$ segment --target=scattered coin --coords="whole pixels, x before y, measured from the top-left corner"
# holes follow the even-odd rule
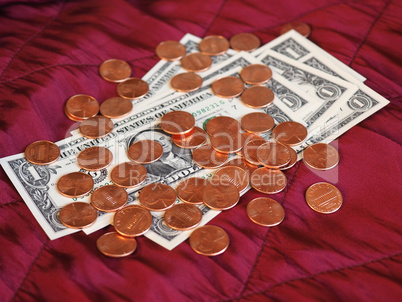
[[[81,122],[85,119],[79,118],[77,118],[73,116],[68,112],[67,111],[65,106],[64,108],[64,112],[69,119],[76,122]]]
[[[74,202],[64,206],[58,213],[58,217],[61,223],[66,226],[70,228],[79,229],[88,227],[95,223],[98,213],[97,211],[91,204],[83,202]]]
[[[262,193],[267,194],[273,194],[281,192],[286,186],[287,182],[286,177],[284,173],[278,170],[270,169],[264,167],[258,169],[253,172],[250,179],[251,186],[256,190]]]
[[[60,150],[58,146],[52,142],[48,141],[40,140],[42,141],[36,141],[32,143],[27,146],[24,152],[25,158],[30,162],[36,165],[49,165],[57,161],[60,156]]]
[[[279,168],[281,170],[287,170],[291,168],[296,164],[298,156],[297,155],[296,151],[292,148],[288,146],[287,147],[290,152],[291,159],[289,163],[288,164],[284,166]]]
[[[79,121],[93,117],[97,115],[99,111],[99,103],[94,97],[87,95],[82,94],[78,94],[73,96],[68,99],[65,105],[64,109],[67,116],[71,119],[75,121]]]
[[[266,143],[266,141],[262,139],[259,140],[255,139],[257,140],[253,140],[246,143],[245,144],[242,151],[242,156],[244,156],[244,159],[249,163],[257,166],[261,164],[260,163],[257,156],[257,151],[260,146]]]
[[[190,92],[198,90],[202,85],[203,81],[202,77],[197,74],[193,72],[189,72],[185,73],[181,73],[176,75],[171,79],[170,83],[173,89],[180,92]]]
[[[240,131],[240,126],[239,122],[235,119],[227,116],[218,116],[209,120],[206,125],[206,132],[211,136],[215,134],[223,132],[228,133],[236,133]]]
[[[189,239],[189,243],[192,249],[197,253],[201,255],[210,256],[215,256],[221,254],[228,248],[229,244],[229,237],[227,233],[221,228],[216,226],[210,225],[205,225],[207,226],[200,227],[194,230],[191,234]]]
[[[110,82],[115,82],[115,83],[123,81],[130,77],[132,71],[130,65],[126,62],[122,60],[118,59],[111,59],[104,61],[99,67],[99,72],[102,78]]]
[[[157,161],[163,154],[163,149],[162,145],[158,142],[153,140],[141,140],[137,141],[130,146],[128,150],[128,157],[133,161],[140,164],[148,164]]]
[[[213,35],[209,35],[211,36],[206,36],[198,45],[201,52],[202,53],[206,55],[214,56],[219,55],[226,53],[229,48],[229,41],[225,38],[223,36]]]
[[[100,106],[100,113],[104,116],[110,118],[121,118],[128,115],[131,111],[133,107],[132,103],[130,100],[119,97],[115,97],[105,100]]]
[[[232,49],[239,51],[246,51],[250,52],[256,49],[261,45],[261,41],[260,40],[256,35],[249,33],[240,33],[235,35],[230,38],[230,45]]]
[[[129,78],[124,81],[118,84],[117,89],[117,93],[120,97],[133,100],[138,99],[142,97],[147,94],[149,90],[149,86],[148,83],[139,78]]]
[[[308,133],[307,128],[303,125],[297,122],[291,121],[287,121],[279,124],[273,129],[272,133],[273,137],[276,141],[289,146],[298,146],[306,140]]]
[[[142,206],[151,211],[163,211],[171,207],[176,201],[177,196],[174,189],[168,185],[160,183],[151,183],[142,189],[139,195],[139,201]]]
[[[270,142],[266,142],[257,149],[257,158],[261,164],[268,168],[274,169],[278,169],[285,166],[289,163],[291,159],[290,150],[285,145],[277,143]]]
[[[263,112],[253,112],[243,116],[240,123],[243,130],[254,133],[262,133],[269,132],[274,127],[275,123],[274,119],[268,114]]]
[[[210,139],[212,148],[217,151],[223,153],[227,153],[229,154],[237,152],[243,148],[244,144],[243,136],[240,132],[234,133],[221,132],[213,135],[212,135]]]
[[[172,40],[168,40],[162,42],[157,46],[155,51],[157,56],[161,59],[164,60],[171,61],[175,61],[181,59],[186,53],[186,48],[184,45],[177,41]]]
[[[125,206],[128,200],[128,195],[127,191],[123,188],[115,185],[106,185],[97,189],[92,193],[91,198],[91,203],[93,207],[100,211],[107,212],[112,212],[116,211]]]
[[[269,88],[264,86],[253,86],[244,90],[242,94],[240,99],[244,105],[245,105],[252,108],[263,108],[268,106],[271,105],[274,100],[274,95],[273,91]]]
[[[196,53],[192,53],[188,54],[182,58],[181,63],[182,68],[190,72],[202,72],[207,70],[211,67],[212,63],[212,60],[210,56],[197,52]]]
[[[87,138],[94,139],[106,136],[107,135],[113,130],[114,126],[114,125],[110,118],[105,117],[100,115],[97,115],[97,116],[89,118],[81,122],[81,124],[79,128],[82,135]]]
[[[272,72],[270,68],[267,66],[263,64],[252,64],[243,68],[240,73],[240,76],[243,81],[248,84],[255,85],[260,85],[265,83],[270,80],[272,76]]]
[[[137,244],[136,240],[133,238],[129,238],[121,236],[115,232],[111,232],[103,235],[99,237],[96,243],[97,247],[100,252],[106,256],[116,258],[124,257],[130,255],[136,250]]]
[[[184,137],[181,135],[172,135],[172,140],[178,147],[186,149],[192,149],[202,145],[207,142],[207,135],[205,131],[198,127],[194,127],[192,133],[189,135]]]
[[[239,167],[233,166],[226,166],[218,169],[213,175],[211,181],[214,184],[233,184],[238,190],[240,194],[244,192],[248,187],[249,185],[249,174],[243,169]]]
[[[228,154],[218,152],[214,150],[210,144],[205,144],[193,150],[193,161],[199,166],[208,169],[212,169],[217,168],[221,166],[226,162],[228,158]]]
[[[225,164],[224,167],[228,166],[232,166],[239,167],[246,171],[248,179],[249,179],[252,173],[257,169],[258,169],[258,166],[250,164],[243,158],[238,157],[232,159]]]
[[[145,180],[147,176],[147,170],[143,165],[135,163],[129,162],[124,163],[120,164],[113,168],[110,174],[111,179],[113,183],[119,186],[127,188],[134,188],[142,184]]]
[[[233,98],[238,96],[242,93],[244,89],[244,85],[243,81],[236,77],[232,76],[228,76],[219,79],[213,82],[211,86],[212,90],[216,96],[224,98]]]
[[[311,28],[308,24],[300,22],[291,22],[286,24],[281,28],[280,33],[281,35],[287,32],[292,29],[293,29],[306,38],[310,36],[311,32]]]
[[[270,198],[262,197],[252,199],[249,203],[246,210],[249,217],[254,223],[264,226],[272,227],[278,225],[284,220],[285,214],[283,207],[279,203],[274,200]]]
[[[195,177],[191,177],[181,181],[177,188],[176,187],[177,194],[180,200],[186,203],[193,204],[201,204],[203,203],[202,198],[202,193],[209,182],[209,181],[203,178]]]
[[[171,208],[167,209],[164,215],[164,221],[166,225],[173,229],[181,231],[189,230],[197,227],[200,223],[203,215],[201,210],[196,206],[192,204],[181,203],[175,205]]]
[[[66,197],[72,198],[85,196],[92,190],[94,185],[94,181],[92,177],[86,173],[80,172],[75,172],[64,175],[60,178],[57,183],[57,188],[62,195]]]
[[[240,197],[239,192],[236,186],[230,183],[215,183],[209,182],[205,188],[202,196],[204,204],[210,208],[218,211],[227,210],[235,206],[238,202]]]
[[[141,206],[137,205],[129,205],[118,210],[114,215],[113,224],[117,232],[121,235],[127,237],[133,237],[142,235],[148,231],[151,227],[153,219],[150,211]]]
[[[340,192],[336,187],[331,184],[323,182],[319,182],[321,183],[316,183],[312,185],[307,189],[305,197],[308,205],[312,209],[317,212],[325,214],[329,214],[334,212],[338,210],[341,206],[343,202],[342,196]]]
[[[322,170],[328,170],[336,166],[339,162],[339,154],[337,150],[332,146],[328,144],[321,143],[317,143],[306,148],[303,152],[303,161],[309,166],[315,169]]]
[[[83,169],[90,171],[98,171],[103,169],[109,166],[113,159],[113,155],[111,151],[104,147],[94,146],[95,147],[90,147],[80,152],[77,157],[77,164]]]
[[[162,130],[170,134],[175,135],[179,135],[184,134],[190,132],[194,128],[195,124],[195,119],[193,115],[187,112],[183,111],[172,111],[167,113],[162,117],[160,127],[161,125]]]

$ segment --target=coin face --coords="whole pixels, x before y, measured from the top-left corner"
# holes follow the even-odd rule
[[[232,49],[239,51],[245,51],[250,52],[256,49],[261,45],[261,41],[260,40],[256,35],[249,33],[240,33],[235,35],[230,38],[230,45]]]
[[[113,224],[117,232],[123,236],[128,237],[132,237],[139,236],[144,234],[151,228],[152,222],[152,216],[150,211],[141,206],[137,205],[129,205],[118,210],[114,216]]]
[[[127,191],[123,188],[115,185],[106,185],[97,189],[92,193],[91,198],[91,203],[93,207],[100,211],[107,212],[112,212],[116,211],[125,206],[128,200],[128,195]]]
[[[235,119],[227,116],[217,116],[208,121],[206,125],[206,131],[211,137],[215,134],[224,132],[227,133],[236,133],[240,131],[240,126],[239,122]]]
[[[60,155],[60,150],[58,146],[52,142],[48,141],[42,141],[37,141],[32,143],[27,146],[24,152],[25,158],[30,162],[37,165],[48,165],[53,163],[57,161]]]
[[[110,175],[112,182],[118,186],[128,188],[134,188],[138,186],[144,182],[147,176],[147,170],[143,165],[135,163],[129,162],[124,163],[120,164],[113,168]]]
[[[195,119],[193,115],[187,112],[183,111],[172,111],[167,113],[162,117],[161,122],[161,126],[162,130],[170,134],[175,135],[179,135],[184,134],[190,132],[194,128],[195,124]]]
[[[94,184],[93,178],[89,175],[85,173],[81,172],[75,172],[64,175],[60,178],[57,183],[57,189],[63,196],[71,198],[80,197],[87,195],[93,188]]]
[[[172,135],[172,140],[174,144],[181,148],[188,149],[193,149],[206,143],[207,139],[207,135],[205,131],[198,127],[194,127],[192,132],[188,135],[184,135],[184,137],[181,135]]]
[[[340,192],[336,187],[331,184],[323,182],[319,182],[321,183],[316,183],[312,185],[307,189],[305,197],[308,205],[312,209],[317,212],[325,214],[329,214],[335,212],[341,207],[343,200],[342,196]]]
[[[82,135],[85,137],[89,138],[94,139],[106,136],[107,135],[113,130],[114,126],[114,125],[110,118],[105,117],[100,115],[84,120],[81,124],[79,128]]]
[[[303,161],[309,166],[315,169],[320,170],[327,170],[332,168],[336,166],[339,162],[339,154],[337,150],[331,145],[322,143],[318,143],[310,146],[305,149],[303,153]]]
[[[105,100],[100,106],[100,113],[104,116],[110,118],[121,118],[128,115],[131,111],[133,107],[132,103],[130,100],[119,97],[115,97]]]
[[[202,211],[196,206],[192,204],[185,203],[175,204],[172,208],[167,209],[164,215],[164,221],[166,225],[173,229],[181,231],[189,230],[194,228],[200,224],[202,217]]]
[[[266,167],[273,169],[278,169],[281,167],[285,166],[289,163],[291,159],[290,150],[284,145],[277,143],[270,142],[266,142],[257,149],[257,157],[260,163]]]
[[[255,133],[262,133],[269,132],[274,127],[275,123],[274,119],[268,114],[263,112],[253,112],[243,116],[241,119],[241,125],[242,129],[248,132]]]
[[[191,247],[196,253],[207,256],[215,256],[221,254],[228,248],[230,240],[228,234],[221,228],[216,226],[210,225],[206,225],[198,228],[193,231],[190,236],[189,241]]]
[[[296,164],[298,157],[296,151],[292,148],[288,146],[287,147],[290,153],[291,159],[289,163],[284,166],[279,168],[281,170],[287,170],[291,168]]]
[[[165,184],[159,183],[153,183],[144,187],[141,191],[139,197],[139,201],[142,206],[151,211],[163,211],[171,207],[176,201],[177,196],[175,190],[171,187]]]
[[[270,80],[272,76],[272,72],[270,68],[267,66],[263,64],[252,64],[243,68],[240,73],[240,76],[243,81],[248,84],[255,85],[260,85]]]
[[[141,140],[137,141],[130,146],[128,150],[128,157],[133,161],[140,164],[148,164],[157,161],[163,154],[163,149],[162,145],[158,142],[153,140]]]
[[[208,169],[212,169],[217,168],[221,166],[226,162],[228,158],[228,154],[215,151],[210,144],[205,144],[193,150],[193,161],[199,166]]]
[[[99,111],[99,103],[94,97],[87,95],[82,94],[78,94],[73,96],[68,99],[65,105],[64,109],[68,117],[71,119],[71,117],[77,120],[81,120],[86,119],[93,117],[97,115]]]
[[[136,240],[134,238],[130,238],[124,237],[115,232],[111,232],[103,235],[99,237],[96,243],[98,250],[104,255],[109,257],[118,258],[127,256],[131,254],[136,250],[137,244]]]
[[[238,189],[239,193],[243,192],[248,188],[249,184],[249,174],[243,169],[239,167],[233,166],[227,166],[220,168],[214,173],[212,177],[211,182],[215,184],[232,184]]]
[[[265,168],[260,168],[255,170],[251,176],[250,181],[252,187],[258,191],[265,194],[273,194],[281,192],[286,186],[287,182],[286,177],[284,173],[278,170],[271,169]]]
[[[117,93],[120,97],[133,100],[138,99],[142,97],[147,94],[149,90],[149,86],[148,83],[139,78],[129,78],[124,81],[118,84],[117,89]]]
[[[273,137],[276,141],[289,146],[298,146],[306,140],[308,133],[307,128],[303,125],[299,123],[292,121],[287,121],[281,123],[276,126],[272,132]]]
[[[202,85],[203,81],[202,77],[198,75],[193,72],[188,72],[186,73],[181,73],[176,75],[171,79],[170,83],[172,88],[177,91],[182,92],[190,92],[198,90]]]
[[[59,211],[58,216],[59,220],[66,226],[70,228],[75,228],[79,229],[88,227],[92,225],[96,221],[98,213],[97,211],[91,204],[83,202],[73,202],[65,206]]]
[[[219,97],[226,98],[233,98],[238,96],[242,93],[244,89],[244,85],[243,81],[236,77],[232,76],[228,76],[228,77],[221,78],[212,83],[211,88],[215,95]]]
[[[254,223],[264,226],[272,227],[277,225],[281,223],[285,217],[285,213],[283,207],[279,203],[274,200],[270,198],[262,197],[252,199],[249,203],[246,210],[249,217]]]
[[[102,78],[110,82],[115,82],[115,83],[123,81],[131,76],[131,69],[130,65],[126,62],[122,60],[116,59],[111,59],[104,61],[99,67],[99,72]]]
[[[157,56],[161,59],[164,60],[171,61],[175,61],[181,59],[186,53],[186,47],[179,42],[177,41],[172,40],[168,40],[162,42],[157,46],[155,51]]]
[[[108,148],[96,146],[85,149],[78,154],[77,159],[77,164],[83,169],[90,171],[98,171],[103,169],[109,166],[113,159],[113,154]]]
[[[233,166],[242,168],[247,174],[249,179],[252,173],[257,169],[258,169],[258,166],[250,164],[243,158],[238,157],[232,159],[226,163],[225,164],[224,166]]]
[[[258,148],[266,142],[265,140],[261,139],[260,140],[256,139],[257,140],[253,140],[246,143],[245,144],[242,151],[242,154],[247,162],[253,165],[260,165],[260,163],[257,157],[257,152]]]
[[[212,60],[210,56],[197,52],[196,53],[192,53],[188,54],[181,59],[181,64],[182,68],[190,72],[202,72],[207,70],[211,67],[212,63]]]
[[[243,104],[249,107],[254,108],[264,108],[272,104],[274,100],[274,95],[273,91],[269,88],[264,86],[253,86],[244,90],[240,98]]]
[[[293,29],[306,38],[310,36],[311,32],[311,28],[308,24],[300,22],[291,22],[286,24],[281,28],[280,33],[281,35],[287,32],[292,29]]]
[[[229,41],[225,38],[223,36],[215,35],[208,35],[198,44],[200,52],[206,55],[214,56],[219,55],[226,53],[229,48]]]
[[[221,133],[216,133],[210,137],[212,148],[217,151],[223,153],[227,153],[229,154],[237,152],[243,148],[244,142],[242,134],[239,132],[235,133],[225,132],[219,132]]]
[[[202,198],[202,194],[206,186],[209,182],[209,181],[203,178],[196,177],[192,177],[186,179],[181,182],[180,183],[176,189],[177,194],[180,200],[186,203],[193,204],[202,204],[203,202]]]
[[[239,192],[236,186],[230,183],[215,183],[209,182],[205,188],[202,196],[204,204],[210,208],[218,211],[227,210],[235,206],[238,202],[240,197]]]

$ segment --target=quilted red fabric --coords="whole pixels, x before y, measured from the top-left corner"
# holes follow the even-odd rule
[[[115,95],[115,85],[104,81],[98,74],[98,64],[109,58],[120,58],[131,63],[134,76],[142,77],[158,60],[153,51],[159,42],[169,39],[178,40],[187,32],[202,37],[211,34],[219,34],[229,38],[235,33],[254,32],[265,43],[276,37],[282,25],[291,21],[303,21],[313,26],[311,40],[367,78],[366,84],[389,100],[390,104],[340,137],[335,143],[339,148],[341,159],[338,169],[320,174],[312,171],[300,162],[287,172],[288,185],[285,191],[273,196],[285,208],[286,218],[280,226],[272,228],[257,226],[248,219],[244,208],[251,199],[263,195],[252,190],[243,196],[238,206],[219,215],[210,223],[225,228],[231,239],[230,247],[224,254],[214,257],[206,257],[195,254],[186,241],[172,251],[168,251],[144,237],[138,238],[138,248],[135,254],[123,259],[109,259],[96,250],[96,239],[111,227],[88,236],[81,232],[52,241],[48,239],[2,169],[0,169],[0,301],[112,301],[123,300],[146,301],[312,301],[400,301],[402,297],[401,143],[402,59],[402,2],[397,0],[344,1],[338,0],[284,0],[280,1],[236,0],[185,0],[124,1],[120,0],[54,1],[48,0],[22,1],[0,0],[0,157],[22,152],[29,143],[42,139],[57,141],[65,137],[73,122],[64,116],[63,105],[70,96],[79,93],[89,94],[102,101]],[[313,212],[306,204],[303,195],[310,184],[329,179],[341,190],[345,202],[338,212],[327,216]]]

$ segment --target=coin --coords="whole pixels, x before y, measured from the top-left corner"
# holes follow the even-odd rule
[[[172,140],[178,147],[186,149],[192,149],[202,145],[207,142],[207,135],[205,131],[198,127],[194,127],[192,133],[189,135],[184,137],[181,135],[172,135]]]
[[[262,139],[260,140],[256,140],[253,140],[246,143],[245,144],[242,151],[242,156],[244,156],[245,160],[250,163],[254,165],[260,165],[260,163],[257,157],[257,151],[260,146],[266,143],[266,141]]]
[[[170,208],[165,211],[164,217],[164,221],[166,225],[173,229],[181,231],[189,230],[194,228],[200,224],[203,215],[201,210],[196,206],[192,204],[180,203],[182,204],[177,204]]]
[[[130,100],[119,97],[115,97],[105,100],[100,106],[100,113],[104,116],[110,118],[121,118],[128,115],[131,111],[133,107],[132,103]]]
[[[69,119],[74,121],[77,122],[81,122],[85,119],[79,118],[77,118],[73,116],[69,113],[67,111],[65,106],[64,108],[64,112]]]
[[[173,135],[177,135],[184,134],[190,132],[194,128],[195,124],[195,119],[193,115],[187,112],[183,111],[172,111],[167,113],[162,117],[160,127],[161,125],[162,130],[168,133]]]
[[[215,134],[223,132],[228,133],[236,133],[240,131],[240,126],[239,122],[235,119],[227,116],[218,116],[209,120],[206,125],[206,132],[211,136]]]
[[[181,73],[176,75],[171,79],[170,83],[173,89],[180,92],[191,92],[199,89],[202,85],[203,81],[202,77],[198,75],[193,72],[189,72],[185,73]]]
[[[163,154],[163,149],[162,145],[158,142],[153,140],[139,140],[134,143],[129,147],[128,152],[128,157],[133,161],[140,164],[148,164],[157,161]]]
[[[246,51],[250,52],[258,48],[261,44],[260,40],[256,35],[249,33],[240,33],[235,35],[230,38],[230,45],[232,49],[239,51]]]
[[[64,175],[60,178],[57,183],[57,188],[62,195],[66,197],[72,198],[85,196],[92,190],[94,185],[94,181],[92,177],[86,173],[80,172],[75,172]]]
[[[274,127],[275,123],[274,119],[268,114],[263,112],[253,112],[243,116],[240,123],[243,130],[254,133],[264,133],[270,131]]]
[[[244,85],[243,81],[236,77],[232,76],[228,76],[219,79],[213,82],[211,86],[213,92],[216,96],[224,98],[233,98],[238,96],[242,93],[244,89]]]
[[[240,197],[239,192],[236,186],[230,183],[213,183],[208,183],[203,192],[202,198],[205,205],[214,210],[220,211],[229,209],[235,206],[238,202]]]
[[[189,243],[192,249],[197,253],[201,255],[210,256],[215,256],[221,254],[228,248],[229,244],[229,237],[227,233],[221,228],[216,226],[210,225],[205,225],[207,226],[200,227],[194,230],[191,234],[189,239]]]
[[[247,172],[243,169],[239,167],[233,166],[226,166],[218,169],[213,175],[211,181],[214,184],[232,184],[238,189],[239,193],[243,192],[248,188],[249,184],[249,176]]]
[[[160,183],[151,183],[143,188],[140,192],[139,197],[139,201],[142,206],[151,211],[163,211],[171,207],[176,201],[177,197],[176,193],[174,189],[168,185]]]
[[[219,152],[224,153],[229,153],[229,154],[237,152],[243,148],[244,142],[242,134],[240,132],[234,133],[219,132],[211,136],[211,145],[213,149]]]
[[[248,84],[255,85],[260,85],[265,83],[270,80],[272,76],[272,72],[270,68],[267,66],[263,64],[252,64],[243,68],[240,73],[240,76],[243,81]]]
[[[315,169],[322,170],[327,170],[332,168],[336,166],[339,162],[339,154],[337,150],[332,146],[328,144],[321,143],[317,143],[306,148],[303,152],[303,161],[309,166]]]
[[[217,168],[221,166],[226,162],[228,158],[228,154],[218,152],[214,150],[210,144],[205,144],[193,150],[193,161],[199,166],[203,168],[210,169],[212,169]]]
[[[97,115],[97,116],[87,119],[81,122],[81,124],[79,128],[82,135],[87,138],[94,139],[106,136],[107,135],[113,130],[114,126],[114,125],[110,118],[105,117],[100,115]]]
[[[325,214],[329,214],[334,212],[338,210],[341,206],[343,202],[342,196],[340,192],[336,187],[331,184],[323,182],[319,182],[321,183],[316,183],[312,185],[307,189],[305,197],[308,205],[312,209],[317,212]]]
[[[278,170],[270,169],[264,167],[256,170],[252,173],[250,180],[251,186],[256,190],[262,193],[267,194],[273,194],[281,192],[286,186],[287,182],[286,177],[284,173]]]
[[[299,123],[292,121],[287,121],[281,123],[276,126],[272,132],[273,137],[276,141],[289,146],[298,146],[306,140],[308,133],[307,128],[303,125]]]
[[[202,72],[207,70],[211,67],[212,63],[212,60],[210,56],[197,52],[196,53],[192,53],[188,54],[181,59],[181,64],[182,68],[190,72]]]
[[[123,257],[127,256],[131,254],[136,250],[137,244],[136,240],[133,238],[129,238],[121,236],[115,232],[109,232],[99,237],[96,243],[97,247],[100,252],[106,256],[116,258]]]
[[[139,205],[129,205],[118,210],[114,215],[113,224],[117,232],[123,236],[129,237],[133,237],[142,235],[148,231],[151,227],[153,219],[150,211]]]
[[[99,111],[99,104],[97,100],[93,97],[88,95],[83,94],[79,94],[73,96],[68,99],[65,105],[64,109],[66,113],[69,118],[71,117],[77,120],[86,119],[93,117],[97,115]]]
[[[126,62],[122,60],[118,59],[111,59],[104,61],[99,67],[99,72],[102,78],[110,82],[115,82],[115,83],[123,81],[131,76],[131,69],[130,65]]]
[[[112,212],[116,211],[125,206],[128,200],[128,195],[127,191],[123,188],[115,185],[106,185],[97,189],[92,193],[91,198],[91,203],[97,210],[105,212]]]
[[[248,179],[249,179],[251,174],[257,169],[258,169],[258,166],[248,163],[245,159],[238,157],[239,158],[234,158],[226,163],[224,166],[224,167],[228,166],[232,166],[239,167],[246,171]]]
[[[147,170],[143,165],[129,162],[124,163],[120,164],[113,168],[110,174],[111,179],[113,183],[119,186],[127,188],[134,188],[138,186],[144,182],[147,176]]]
[[[274,100],[274,95],[273,91],[269,88],[264,86],[253,86],[244,90],[242,94],[240,99],[244,105],[245,105],[252,108],[263,108],[268,106],[271,105]]]
[[[136,78],[132,77],[134,78],[129,78],[122,82],[118,84],[117,89],[117,93],[120,97],[133,100],[138,99],[142,97],[147,94],[149,90],[149,86],[148,83],[139,78]]]
[[[286,24],[281,28],[280,33],[281,35],[287,32],[292,29],[293,29],[306,38],[310,36],[311,32],[311,28],[308,24],[300,22],[291,22]]]
[[[97,211],[91,204],[83,202],[74,202],[64,206],[58,213],[58,217],[61,223],[66,226],[70,228],[79,229],[88,227],[95,223],[98,215]]]
[[[229,41],[225,38],[223,36],[215,35],[209,35],[202,39],[198,46],[200,50],[200,52],[206,55],[214,56],[219,55],[226,53],[229,48]]]
[[[156,50],[155,49],[156,54],[160,59],[170,61],[174,61],[178,60],[183,57],[186,53],[186,48],[184,45],[177,41],[171,40],[166,40],[168,41],[164,41],[157,45]]]
[[[270,142],[266,142],[257,149],[257,158],[261,164],[268,168],[274,169],[278,169],[281,167],[285,166],[289,163],[291,159],[290,150],[284,145],[277,143]]]
[[[52,142],[48,141],[40,140],[42,141],[36,141],[32,143],[27,146],[24,152],[25,158],[30,162],[37,165],[48,165],[53,163],[57,161],[60,155],[60,150],[58,146]]]
[[[177,194],[180,200],[186,203],[193,204],[201,204],[203,203],[202,198],[202,193],[209,181],[203,178],[195,177],[191,177],[181,181],[177,188],[176,187]]]
[[[298,157],[296,151],[292,148],[288,146],[287,147],[290,152],[291,159],[289,163],[284,166],[279,168],[281,170],[287,170],[291,168],[296,164]]]
[[[109,166],[113,159],[113,155],[111,151],[104,147],[94,146],[95,147],[90,147],[80,152],[77,157],[77,164],[83,169],[90,171],[99,171]]]
[[[284,220],[285,214],[283,207],[276,201],[270,198],[264,197],[260,197],[254,199],[250,201],[246,208],[247,214],[252,221],[257,224],[264,226],[272,227],[278,225]]]

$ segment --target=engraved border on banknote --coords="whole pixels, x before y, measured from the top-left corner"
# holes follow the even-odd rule
[[[288,39],[277,45],[271,48],[273,50],[284,55],[293,59],[298,60],[306,55],[310,53],[310,51],[298,43],[292,38],[288,38]],[[294,54],[293,54],[287,50],[290,49],[294,52]],[[297,57],[294,55],[296,53]]]
[[[316,58],[314,57],[312,57],[307,60],[303,62],[305,64],[315,69],[320,70],[326,73],[339,78],[343,80],[347,80],[344,78],[324,64]]]
[[[269,88],[275,93],[276,97],[278,97],[282,102],[285,105],[294,112],[298,110],[308,103],[306,100],[291,90],[290,89],[273,78],[271,78],[271,80],[265,85]]]

